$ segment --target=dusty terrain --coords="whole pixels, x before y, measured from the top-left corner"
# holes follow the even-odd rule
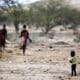
[[[28,46],[26,50],[26,55],[24,56],[23,57],[22,52],[17,45],[19,44],[11,43],[7,44],[7,46],[4,52],[5,53],[0,53],[0,54],[4,54],[2,56],[2,58],[0,58],[0,80],[80,80],[80,45],[76,43],[71,42],[72,38],[69,37],[71,36],[65,37],[62,35],[64,37],[61,39],[60,39],[62,37],[58,35],[55,39],[52,40],[46,40],[45,38],[43,41],[41,37],[40,39],[42,40],[38,40],[34,42],[29,45]],[[77,76],[75,77],[71,77],[71,72],[70,65],[69,61],[70,55],[71,50],[75,50],[76,51],[77,61],[78,59],[77,70]],[[66,43],[68,41],[69,44],[64,44],[60,42],[59,41],[59,39],[62,40],[63,42],[65,38]],[[57,42],[59,43],[55,43],[54,42],[54,40],[55,40],[55,42]],[[58,41],[56,41],[57,40],[58,40]]]

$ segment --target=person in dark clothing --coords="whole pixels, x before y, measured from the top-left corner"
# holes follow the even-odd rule
[[[71,65],[71,76],[76,76],[76,68],[77,60],[75,56],[75,51],[71,51],[71,57],[70,61]]]
[[[4,37],[1,29],[0,32],[0,49],[2,52],[2,50],[3,45]]]
[[[25,55],[26,48],[27,44],[27,40],[29,39],[29,33],[26,29],[26,25],[23,25],[23,31],[22,29],[20,37],[24,37],[24,39],[23,44],[21,49],[23,50],[23,55]]]
[[[3,44],[3,48],[5,48],[6,41],[7,35],[7,31],[5,23],[3,26],[2,33],[4,37]]]

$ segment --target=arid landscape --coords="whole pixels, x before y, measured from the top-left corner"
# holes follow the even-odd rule
[[[80,80],[80,0],[0,0],[0,80]],[[26,52],[24,56],[22,50],[21,51],[22,46],[21,45],[25,43],[26,44],[27,37],[29,39],[27,42],[27,46],[25,47],[25,45],[23,46],[25,49],[26,47]],[[71,69],[73,67],[76,76],[75,76],[71,76]],[[73,55],[71,55],[71,51],[73,51]],[[29,31],[29,36],[28,34],[27,30]],[[76,53],[76,57],[73,57]],[[5,45],[5,49],[3,48]],[[73,66],[71,66],[71,62]],[[75,70],[75,66],[76,68],[76,71]],[[77,70],[77,76],[76,73],[76,72]],[[74,59],[70,58],[72,57]],[[77,68],[76,65],[76,63],[77,64]],[[6,46],[5,44],[6,41]],[[77,57],[77,61],[76,60],[76,59]]]
[[[0,59],[0,80],[80,80],[80,44],[75,42],[74,43],[74,38],[75,38],[71,31],[67,31],[68,32],[66,34],[66,31],[64,31],[62,32],[58,32],[62,34],[55,33],[55,35],[53,39],[49,39],[48,37],[39,36],[39,37],[35,35],[33,36],[36,36],[35,39],[31,37],[33,40],[33,42],[29,44],[26,50],[26,54],[27,55],[23,56],[22,52],[19,48],[18,43],[13,42],[9,42],[6,44],[6,48],[4,52],[5,53],[0,53],[3,56]],[[77,76],[75,77],[76,76],[71,77],[71,64],[69,62],[70,54],[71,50],[75,50],[76,51],[77,63],[78,61],[77,66]],[[33,34],[35,32],[34,30]],[[69,33],[69,35],[67,34],[68,33]],[[37,30],[36,32],[38,32]]]

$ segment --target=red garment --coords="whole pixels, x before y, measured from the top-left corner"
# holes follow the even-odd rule
[[[24,37],[25,41],[24,42],[25,45],[27,42],[28,37],[29,39],[29,34],[27,30],[23,30],[21,33],[21,37]]]

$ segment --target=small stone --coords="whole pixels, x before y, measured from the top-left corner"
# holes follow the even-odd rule
[[[11,71],[11,73],[14,73],[14,71]]]
[[[62,79],[61,75],[60,77],[59,75],[59,79]]]
[[[41,49],[38,49],[38,51],[41,51]]]
[[[41,46],[44,46],[44,44],[41,44]]]
[[[10,53],[14,52],[11,50],[6,51],[9,53]]]
[[[49,48],[54,48],[51,46],[49,46]]]
[[[64,80],[60,75],[59,78],[60,80]]]
[[[1,80],[3,80],[2,76],[0,79]]]
[[[70,80],[71,80],[71,77],[67,78]]]
[[[27,60],[23,61],[26,62],[26,61]]]
[[[51,58],[49,61],[52,62]]]
[[[44,72],[48,72],[48,69],[44,71]]]

